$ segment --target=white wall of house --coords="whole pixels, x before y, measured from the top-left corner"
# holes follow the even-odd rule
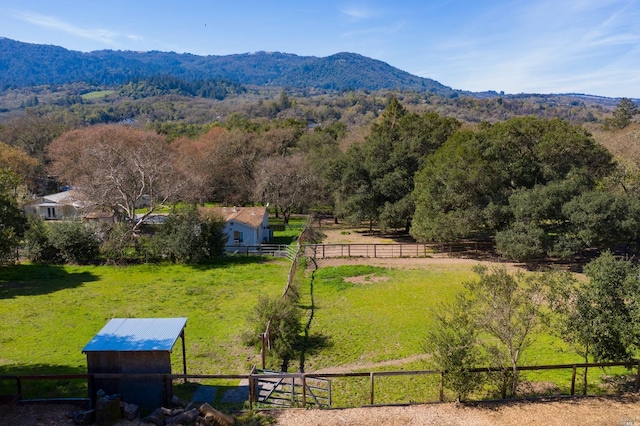
[[[268,224],[268,212],[265,212],[260,225],[256,227],[247,224],[233,219],[227,221],[224,230],[228,237],[227,246],[236,245],[243,246],[258,245],[263,243],[267,243],[271,240],[272,232]]]

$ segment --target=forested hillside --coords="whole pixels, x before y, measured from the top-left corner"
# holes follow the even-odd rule
[[[300,56],[276,52],[261,52],[221,56],[203,56],[154,51],[148,52],[114,51],[106,50],[84,53],[53,46],[31,44],[0,38],[0,92],[7,89],[43,85],[57,85],[81,82],[107,86],[125,84],[133,79],[141,79],[166,74],[185,80],[227,80],[246,85],[326,89],[335,90],[377,90],[381,89],[408,90],[423,90],[443,94],[454,93],[452,89],[433,80],[414,76],[382,62],[351,53],[340,53],[324,58]]]
[[[16,62],[14,54],[1,58],[0,72],[3,78],[23,66],[43,75],[79,78],[79,82],[18,87],[5,84],[0,100],[0,201],[6,204],[2,242],[10,259],[14,245],[29,239],[29,229],[42,229],[25,222],[19,211],[31,194],[49,194],[71,185],[81,190],[88,205],[119,218],[118,226],[91,234],[102,239],[92,244],[113,261],[137,261],[160,255],[141,243],[132,207],[144,197],[148,216],[158,209],[187,204],[219,203],[225,205],[268,204],[286,219],[293,213],[324,213],[386,232],[402,232],[420,241],[449,242],[468,238],[490,241],[504,257],[526,260],[548,257],[568,259],[605,248],[635,255],[640,249],[640,206],[638,200],[640,165],[636,119],[638,108],[632,99],[617,100],[579,95],[531,95],[465,94],[432,84],[356,54],[340,54],[327,58],[303,58],[293,55],[261,53],[218,58],[228,72],[265,79],[253,84],[199,71],[211,66],[207,58],[172,53],[98,52],[83,54],[58,48],[28,45],[34,52]],[[388,80],[414,89],[362,89],[361,83]],[[89,74],[92,68],[115,80],[82,80],[81,67]],[[181,227],[208,226],[190,212]],[[51,66],[36,67],[33,62],[58,56]],[[284,76],[297,84],[269,86]],[[4,45],[20,50],[24,45],[4,39]],[[133,75],[141,69],[154,70],[150,75]],[[69,59],[78,66],[66,68]]]

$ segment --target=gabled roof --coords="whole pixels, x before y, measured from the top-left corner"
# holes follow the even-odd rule
[[[86,202],[82,201],[80,192],[76,190],[70,190],[62,192],[46,195],[33,200],[27,204],[36,204],[46,206],[71,205],[78,208],[86,205]]]
[[[226,222],[234,221],[248,225],[254,228],[258,228],[262,225],[264,217],[267,212],[267,207],[203,207],[201,211],[208,212],[213,212],[223,217]]]
[[[78,191],[73,189],[71,190],[65,191],[53,194],[46,195],[42,197],[45,202],[50,202],[62,204],[72,204],[80,199],[80,195]]]
[[[84,348],[81,352],[118,351],[171,351],[175,343],[180,336],[186,324],[187,318],[114,318],[109,321],[93,338]]]

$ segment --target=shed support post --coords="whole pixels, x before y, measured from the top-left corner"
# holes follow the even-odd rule
[[[182,345],[183,365],[183,374],[185,375],[184,380],[185,385],[187,382],[187,376],[186,378],[187,372],[186,353],[185,338],[184,329],[183,329],[180,336],[182,341]]]

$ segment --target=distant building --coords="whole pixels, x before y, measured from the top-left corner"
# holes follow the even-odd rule
[[[76,190],[69,190],[54,194],[38,197],[25,204],[24,209],[25,215],[30,216],[37,216],[45,220],[67,220],[81,217],[81,211],[87,204],[81,200],[80,193]]]
[[[216,213],[224,219],[226,223],[224,231],[228,237],[227,245],[248,246],[257,245],[270,242],[273,236],[273,232],[269,225],[269,216],[267,207],[203,207],[200,211]]]

